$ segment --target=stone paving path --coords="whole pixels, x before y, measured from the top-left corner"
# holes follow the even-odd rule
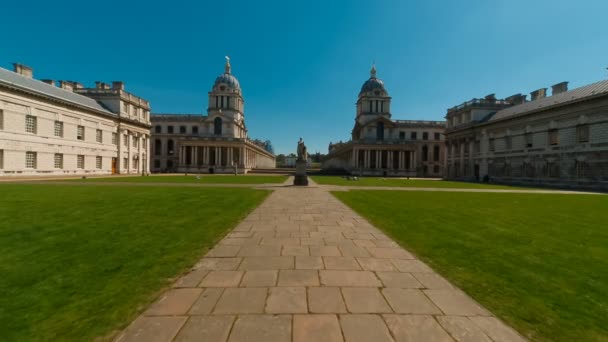
[[[118,337],[116,341],[227,341],[231,342],[250,341],[345,341],[349,342],[420,341],[525,341],[522,337],[470,298],[331,195],[322,187],[286,187],[277,189],[168,291],[139,317]]]

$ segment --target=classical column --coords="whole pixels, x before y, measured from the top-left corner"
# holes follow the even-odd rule
[[[357,149],[353,148],[352,153],[352,157],[350,162],[351,166],[351,167],[355,168],[357,164],[356,163],[356,150]]]
[[[466,142],[465,141],[461,141],[459,146],[460,148],[460,163],[459,167],[460,171],[460,175],[463,176],[464,174],[464,166],[465,168],[464,158],[465,146]]]
[[[192,149],[193,156],[192,161],[193,159],[193,164],[194,166],[198,166],[198,148],[197,146],[193,146]]]
[[[415,163],[414,151],[410,151],[410,170],[414,169],[415,171],[415,167],[414,163]]]
[[[242,146],[239,150],[239,165],[240,167],[244,167],[244,149]]]
[[[376,158],[375,162],[376,166],[376,169],[380,169],[381,167],[381,152],[380,150],[376,150],[375,152],[376,154]]]
[[[365,151],[365,162],[364,166],[367,170],[368,169],[370,168],[370,164],[371,156],[370,158],[371,151],[367,149]]]

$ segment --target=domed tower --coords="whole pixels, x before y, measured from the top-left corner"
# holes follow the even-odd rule
[[[379,117],[380,116],[390,119],[390,104],[391,100],[385,87],[383,81],[376,76],[377,71],[374,63],[370,71],[370,77],[363,85],[358,96],[356,121],[363,124]]]
[[[241,138],[245,138],[247,131],[245,127],[244,116],[244,102],[240,85],[238,80],[231,72],[230,58],[226,55],[225,71],[217,77],[209,94],[209,98],[208,113],[209,119],[213,120],[216,127],[215,131],[222,133],[217,135]]]

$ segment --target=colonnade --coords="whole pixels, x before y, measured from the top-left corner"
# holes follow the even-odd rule
[[[355,148],[352,150],[351,167],[355,168],[374,169],[414,170],[416,169],[416,152],[407,150],[373,149],[367,149]]]
[[[240,168],[251,169],[256,167],[256,152],[244,146],[226,145],[183,145],[179,147],[179,168],[218,167],[232,167],[236,166]]]

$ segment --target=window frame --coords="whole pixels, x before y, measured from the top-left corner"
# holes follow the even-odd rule
[[[28,133],[37,134],[37,117],[33,115],[29,114],[27,114],[25,118],[25,131]]]
[[[548,130],[548,144],[551,146],[555,146],[559,145],[559,131],[557,128],[553,128]]]
[[[579,143],[584,143],[589,142],[590,138],[590,129],[588,124],[581,124],[576,126],[576,141]]]
[[[76,136],[77,140],[85,141],[85,129],[83,125],[78,125],[77,128]]]
[[[57,169],[63,169],[64,163],[64,161],[63,154],[59,153],[55,153],[54,156],[54,168]]]
[[[80,154],[78,156],[77,154],[76,168],[79,169],[84,169],[85,167],[85,156]]]
[[[37,152],[31,151],[26,151],[26,157],[25,164],[25,168],[30,169],[37,169]]]
[[[64,136],[64,123],[61,121],[56,120],[55,122],[54,120],[54,136],[63,138]]]
[[[100,129],[96,129],[96,142],[101,143],[103,143],[103,131]]]

